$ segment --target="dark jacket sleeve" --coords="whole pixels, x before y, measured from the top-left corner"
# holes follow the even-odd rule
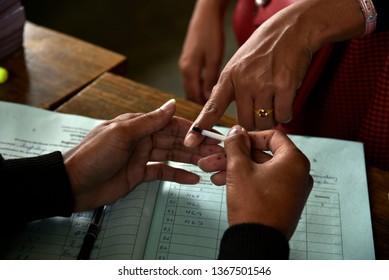
[[[236,260],[248,259],[255,260],[280,260],[289,258],[289,246],[287,238],[277,230],[260,224],[241,224],[230,227],[226,230],[221,241],[219,253],[219,259],[231,260],[235,259]]]
[[[54,152],[49,154],[35,157],[5,160],[0,154],[0,213],[3,213],[1,227],[5,227],[9,230],[15,230],[27,223],[34,220],[55,216],[71,216],[74,204],[73,198],[69,181],[63,161],[62,153],[58,152]]]

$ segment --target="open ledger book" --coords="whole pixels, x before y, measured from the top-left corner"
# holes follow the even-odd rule
[[[209,174],[205,174],[192,165],[172,163],[178,166],[201,173],[202,179],[198,185],[183,185],[170,182],[158,181],[143,183],[126,196],[107,208],[103,221],[103,225],[91,255],[91,259],[217,259],[220,240],[227,226],[225,187],[215,186],[209,181]],[[303,212],[296,232],[290,241],[291,259],[374,259],[374,251],[363,147],[361,143],[320,138],[296,136],[290,135],[292,139],[311,161],[311,173],[315,181],[314,187]],[[79,116],[63,114],[0,101],[0,152],[4,158],[13,158],[38,155],[57,150],[65,151],[80,141],[87,132],[102,121]],[[33,222],[27,225],[26,229],[6,244],[2,244],[1,259],[76,259],[93,212],[73,214],[70,218],[56,217]],[[219,131],[226,132],[228,128],[218,127]]]

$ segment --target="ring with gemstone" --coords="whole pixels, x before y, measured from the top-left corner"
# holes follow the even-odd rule
[[[265,118],[269,116],[273,113],[273,109],[271,108],[264,109],[262,108],[260,109],[254,109],[255,114],[259,117],[261,118]]]

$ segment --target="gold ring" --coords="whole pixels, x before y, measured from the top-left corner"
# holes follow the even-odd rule
[[[261,118],[265,118],[272,114],[273,113],[273,109],[271,108],[264,109],[260,108],[262,109],[254,109],[255,114],[259,117]]]

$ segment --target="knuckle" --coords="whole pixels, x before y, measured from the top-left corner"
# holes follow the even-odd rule
[[[204,106],[202,112],[204,115],[211,116],[218,116],[220,112],[220,110],[216,102],[209,100]]]
[[[178,66],[183,75],[186,76],[190,75],[194,70],[192,66],[193,64],[190,59],[189,59],[185,57],[182,57],[179,59]]]
[[[112,123],[106,127],[105,134],[107,138],[118,139],[122,137],[123,136],[128,134],[128,129],[126,125],[122,122],[114,122]]]
[[[310,171],[310,162],[309,160],[301,150],[296,147],[295,160],[294,169],[295,173],[309,176],[308,175]]]

